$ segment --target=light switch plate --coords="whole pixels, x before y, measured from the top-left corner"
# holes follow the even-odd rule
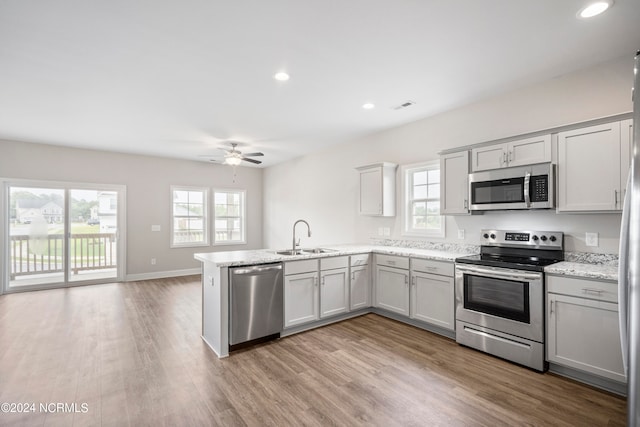
[[[383,227],[379,227],[378,230],[378,236],[383,236],[384,234],[384,229]]]
[[[599,243],[598,242],[598,233],[591,232],[587,232],[585,235],[585,239],[586,245],[587,246],[597,247]]]
[[[151,227],[151,231],[154,232],[160,232],[161,230],[161,226],[159,225],[152,225]]]
[[[384,227],[384,236],[390,236],[390,228],[388,227]]]
[[[465,237],[465,230],[463,229],[458,229],[458,239],[464,239]]]

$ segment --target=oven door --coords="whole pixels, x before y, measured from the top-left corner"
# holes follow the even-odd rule
[[[456,319],[472,324],[542,343],[544,339],[544,282],[542,273],[484,266],[456,264],[455,270],[456,304]]]

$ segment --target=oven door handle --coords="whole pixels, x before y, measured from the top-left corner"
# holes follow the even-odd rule
[[[456,265],[456,270],[463,273],[476,274],[480,275],[513,280],[520,281],[528,281],[541,279],[542,273],[533,273],[515,272],[512,270],[503,271],[503,270],[483,268],[474,266],[472,267]]]

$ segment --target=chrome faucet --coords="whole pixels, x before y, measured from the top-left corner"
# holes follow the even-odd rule
[[[299,246],[299,238],[297,243],[296,241],[296,225],[301,222],[305,223],[307,225],[308,231],[308,237],[311,237],[311,232],[310,227],[307,221],[300,219],[295,222],[293,226],[293,236],[292,253],[296,253],[296,246]]]

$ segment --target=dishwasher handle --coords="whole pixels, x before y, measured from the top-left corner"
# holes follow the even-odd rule
[[[245,268],[239,268],[233,269],[233,275],[245,275],[252,274],[270,272],[268,271],[282,270],[282,264],[271,264],[273,265],[260,266],[256,266]]]

